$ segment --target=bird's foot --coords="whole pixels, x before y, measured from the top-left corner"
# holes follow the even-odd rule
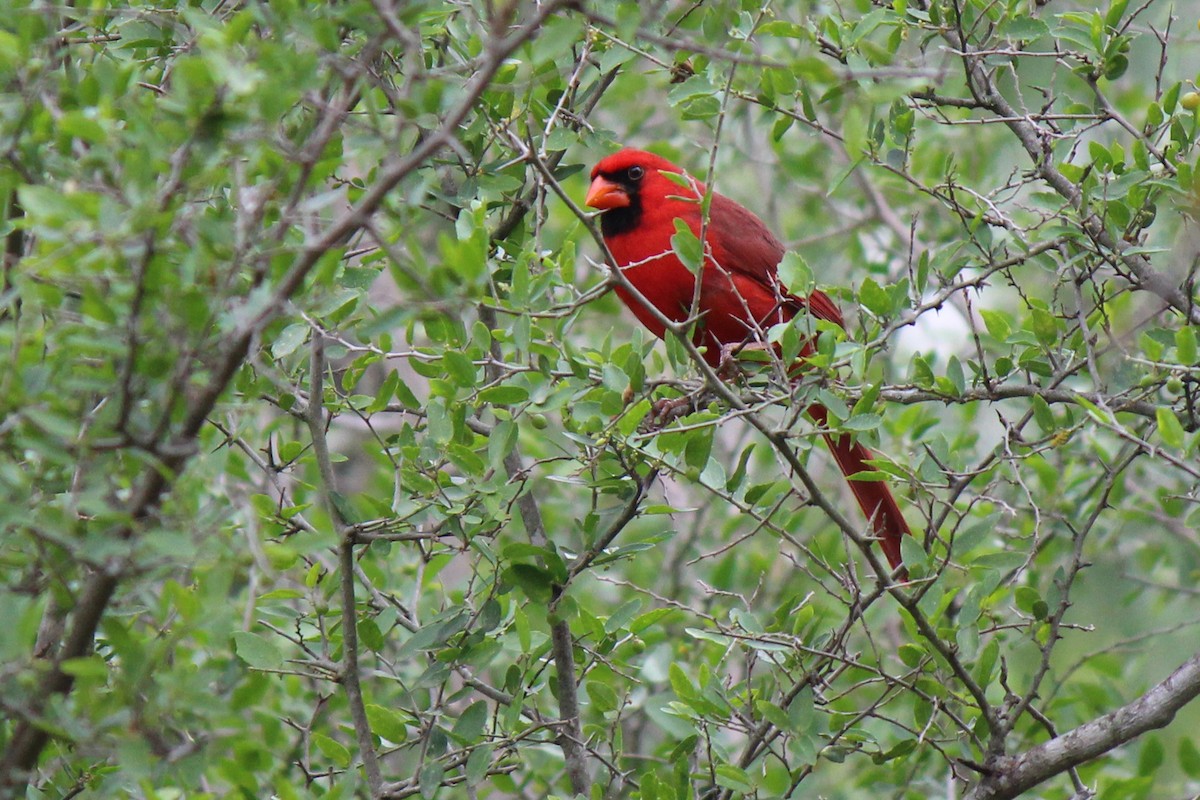
[[[742,343],[736,344],[722,344],[719,351],[719,358],[716,370],[718,377],[727,382],[741,375],[741,369],[737,362],[737,355],[744,348]]]
[[[727,382],[740,377],[743,373],[743,369],[739,363],[739,357],[742,353],[751,352],[755,353],[760,360],[767,347],[761,342],[742,342],[733,344],[722,344],[719,351],[719,358],[716,370],[718,377]]]
[[[651,426],[655,428],[663,427],[672,421],[693,411],[695,406],[696,393],[676,398],[664,398],[656,400],[648,417]]]
[[[662,398],[654,402],[652,408],[645,421],[647,427],[652,430],[664,427],[674,420],[699,410],[707,395],[705,388],[701,387],[679,397]]]

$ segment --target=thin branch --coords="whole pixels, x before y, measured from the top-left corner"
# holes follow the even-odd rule
[[[636,491],[629,499],[620,513],[607,529],[586,552],[580,554],[570,566],[568,570],[569,579],[573,579],[585,570],[615,539],[626,526],[636,518],[642,502],[650,488],[657,479],[659,473],[658,469],[651,469],[636,485]]]
[[[555,585],[548,612],[548,622],[551,632],[552,652],[555,664],[559,715],[562,725],[558,733],[558,741],[563,754],[568,778],[574,794],[586,794],[591,784],[581,725],[577,681],[574,659],[574,642],[568,621],[556,612],[556,605],[563,595],[563,588]],[[545,549],[550,545],[536,497],[529,491],[521,491],[515,501],[531,544]],[[519,483],[526,480],[527,470],[515,443],[504,456],[503,465],[510,482]],[[500,378],[496,364],[502,360],[498,342],[493,338],[491,347],[493,358],[485,368],[490,381]],[[480,306],[479,313],[481,319],[490,329],[498,326],[492,309]]]
[[[372,797],[380,797],[383,783],[369,721],[366,715],[361,689],[358,658],[357,617],[355,587],[354,534],[339,505],[336,479],[331,462],[326,434],[327,422],[323,400],[323,382],[325,369],[324,336],[315,330],[312,335],[310,366],[310,390],[306,417],[313,446],[313,452],[321,482],[320,490],[338,538],[339,571],[342,631],[342,663],[339,677],[345,691],[368,784]]]
[[[1151,402],[1124,398],[1119,395],[1109,395],[1092,392],[1085,392],[1028,384],[1004,384],[999,386],[971,388],[958,395],[951,395],[931,390],[900,386],[885,387],[878,393],[881,400],[901,404],[914,404],[930,402],[941,402],[948,405],[978,402],[994,402],[1015,398],[1029,398],[1038,397],[1050,404],[1067,404],[1082,405],[1081,400],[1096,405],[1104,404],[1115,413],[1130,413],[1153,420],[1156,416],[1158,406]],[[856,393],[848,390],[847,399],[856,399]]]

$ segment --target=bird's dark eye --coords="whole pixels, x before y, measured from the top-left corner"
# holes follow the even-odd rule
[[[640,180],[644,175],[644,169],[639,166],[633,166],[628,169],[627,174],[629,178],[634,181]]]

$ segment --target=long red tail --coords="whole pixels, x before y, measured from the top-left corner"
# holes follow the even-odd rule
[[[863,512],[870,522],[888,562],[893,569],[902,566],[900,544],[902,536],[911,535],[911,531],[899,507],[886,482],[848,480],[847,482]],[[825,434],[825,439],[840,469],[847,478],[857,473],[876,470],[865,462],[875,458],[871,451],[846,435]],[[808,415],[820,426],[827,426],[828,410],[820,404],[814,404],[808,408]]]

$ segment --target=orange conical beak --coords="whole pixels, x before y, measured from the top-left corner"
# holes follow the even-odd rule
[[[601,210],[629,206],[631,202],[628,192],[620,185],[607,179],[602,175],[598,175],[592,182],[585,200],[586,205]]]

